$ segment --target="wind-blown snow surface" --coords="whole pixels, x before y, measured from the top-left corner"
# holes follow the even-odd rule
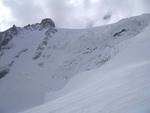
[[[96,69],[82,73],[72,78],[65,88],[62,90],[68,91],[67,94],[55,100],[40,106],[32,109],[22,113],[80,113],[101,113],[99,112],[106,113],[149,113],[150,111],[150,73],[149,68],[150,70],[150,53],[148,52],[150,45],[150,26],[144,32],[133,38],[124,43],[125,45],[129,41],[133,43],[111,60],[106,63],[107,64],[97,69]],[[71,92],[71,87],[75,89]]]
[[[78,30],[58,29],[53,27],[41,29],[34,29],[30,26],[27,28],[19,28],[18,34],[14,36],[12,40],[7,45],[10,49],[3,48],[1,51],[0,64],[1,70],[7,68],[9,71],[7,75],[0,79],[0,108],[1,112],[11,113],[25,110],[39,104],[41,104],[45,101],[50,101],[38,107],[25,112],[26,113],[97,113],[101,112],[106,113],[146,113],[150,112],[150,90],[149,86],[150,64],[150,53],[148,52],[150,43],[149,37],[150,33],[149,22],[150,24],[150,15],[142,15],[142,16],[125,19],[115,24],[84,30]],[[67,85],[67,82],[72,76],[75,76],[71,79]]]

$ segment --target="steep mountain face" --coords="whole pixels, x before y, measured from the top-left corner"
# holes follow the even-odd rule
[[[5,113],[15,113],[32,107],[40,104],[44,103],[46,94],[48,95],[46,101],[48,100],[51,101],[59,96],[54,96],[51,92],[57,91],[63,88],[68,82],[70,78],[82,72],[100,67],[101,68],[105,63],[113,58],[121,52],[125,48],[132,43],[131,39],[139,34],[145,30],[149,26],[150,20],[150,15],[141,15],[143,16],[134,17],[127,19],[122,20],[115,24],[108,25],[90,29],[80,29],[76,30],[64,29],[55,28],[54,22],[50,19],[44,19],[39,23],[31,25],[28,25],[23,28],[17,27],[15,25],[11,28],[5,31],[0,33],[0,98],[0,112]]]
[[[150,26],[143,31],[143,32],[131,39],[122,43],[129,46],[126,49],[122,51],[112,59],[110,60],[104,65],[99,68],[81,73],[72,78],[66,86],[61,90],[54,93],[59,97],[54,100],[39,106],[26,111],[21,113],[79,113],[134,113],[150,113],[150,76],[150,55],[149,51],[150,41]],[[132,44],[128,45],[129,41]]]

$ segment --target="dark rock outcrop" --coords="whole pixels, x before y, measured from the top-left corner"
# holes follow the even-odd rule
[[[1,32],[0,35],[0,50],[6,46],[10,41],[11,39],[12,41],[13,36],[15,36],[19,33],[18,28],[18,26],[17,28],[14,24],[12,27],[4,32]]]
[[[0,68],[0,79],[7,75],[9,72],[9,68]]]
[[[47,27],[52,26],[50,27],[55,27],[55,24],[52,19],[48,18],[44,19],[43,19],[40,24],[43,26],[41,27]]]
[[[46,28],[54,29],[55,25],[55,24],[52,19],[48,18],[46,18],[42,20],[41,23],[32,24],[32,25],[29,24],[23,28],[27,29],[25,30],[42,30]]]

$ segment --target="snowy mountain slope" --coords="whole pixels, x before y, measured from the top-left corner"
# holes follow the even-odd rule
[[[51,93],[61,89],[65,86],[71,77],[84,71],[93,69],[97,68],[101,66],[106,62],[112,59],[126,47],[132,43],[131,39],[142,32],[149,25],[150,21],[150,15],[143,15],[140,16],[122,20],[115,24],[89,29],[72,30],[68,29],[63,29],[55,28],[55,25],[53,21],[49,19],[42,20],[42,22],[35,24],[26,26],[23,28],[21,28],[14,26],[8,30],[0,34],[0,99],[0,112],[5,113],[13,113],[24,110],[43,103],[45,100],[45,96],[47,93],[46,101],[49,100],[49,101],[66,94],[59,93],[58,96]],[[65,93],[68,93],[68,88],[67,90]],[[77,85],[75,89],[78,89]],[[73,86],[71,89],[74,90]],[[64,93],[64,91],[61,92]]]
[[[21,113],[79,113],[121,113],[150,113],[150,76],[150,55],[149,51],[150,43],[150,25],[149,27],[142,32],[142,33],[127,41],[123,42],[126,46],[129,42],[133,42],[129,46],[101,67],[90,71],[83,72],[72,78],[69,82],[62,91],[58,91],[58,93],[64,92],[64,89],[67,94],[47,103]]]

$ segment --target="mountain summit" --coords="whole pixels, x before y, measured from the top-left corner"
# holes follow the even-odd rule
[[[44,27],[49,26],[55,27],[55,25],[53,21],[49,18],[45,18],[47,19],[43,19],[40,24]]]
[[[22,28],[14,26],[6,31],[0,33],[0,113],[15,113],[23,111],[26,113],[92,113],[97,113],[101,112],[108,113],[148,113],[150,104],[149,103],[150,99],[149,94],[150,94],[149,83],[150,78],[149,75],[150,59],[149,48],[150,42],[149,38],[150,32],[150,15],[148,14],[124,19],[114,24],[87,29],[78,29],[76,30],[56,28],[54,22],[48,18],[44,19],[39,23],[28,25]],[[38,105],[41,105],[38,107],[27,111],[24,111]]]

